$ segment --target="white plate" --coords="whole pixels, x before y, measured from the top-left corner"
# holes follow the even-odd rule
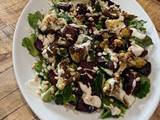
[[[21,46],[22,40],[25,36],[28,36],[31,32],[32,31],[28,30],[29,26],[27,22],[27,17],[28,13],[39,10],[46,10],[50,8],[50,7],[47,0],[30,0],[28,4],[26,6],[21,15],[17,24],[13,42],[13,60],[15,73],[18,84],[23,95],[29,105],[32,109],[38,116],[40,118],[43,120],[94,120],[98,120],[99,118],[100,113],[97,113],[89,114],[78,112],[80,113],[76,114],[72,111],[66,111],[66,109],[62,106],[58,106],[54,104],[48,103],[43,103],[38,97],[31,93],[29,89],[26,87],[25,83],[29,80],[33,78],[34,78],[35,73],[34,72],[31,68],[34,58],[33,57],[29,55],[27,50]],[[154,44],[154,47],[151,55],[150,56],[150,60],[152,63],[152,70],[151,79],[152,83],[151,90],[150,94],[145,98],[141,100],[137,99],[135,104],[129,109],[124,117],[125,118],[120,118],[120,120],[146,120],[150,118],[157,106],[159,102],[160,96],[160,54],[159,56],[160,49],[160,43],[158,35],[154,26],[149,17],[135,0],[114,0],[116,3],[120,4],[122,9],[130,12],[140,17],[140,19],[147,21],[146,25],[148,34],[150,35],[153,40]],[[113,119],[109,119],[107,120],[111,120]]]

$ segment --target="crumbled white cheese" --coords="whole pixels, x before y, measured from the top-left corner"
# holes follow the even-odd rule
[[[114,62],[118,62],[118,58],[116,53],[114,53],[111,49],[107,48],[105,48],[104,51],[105,52],[109,54],[110,54],[111,58],[110,59]]]
[[[45,59],[48,59],[48,54],[46,53],[44,54],[42,54]]]
[[[44,36],[40,34],[38,35],[38,39],[42,41],[43,43],[44,39]]]
[[[102,52],[97,52],[99,53],[96,55],[101,56],[103,55]]]
[[[56,86],[59,90],[63,90],[66,85],[66,81],[61,77],[60,76],[57,82]]]
[[[94,67],[92,68],[96,71],[98,71],[99,68],[98,67]]]
[[[146,37],[146,33],[144,33],[134,28],[130,28],[132,31],[132,36],[136,37],[140,39],[144,39]]]
[[[113,79],[115,78],[111,78],[107,80],[107,82],[106,80],[103,88],[103,92],[110,91],[112,92],[114,88],[114,86],[117,81],[118,80]]]
[[[101,107],[101,103],[102,103],[100,98],[98,96],[92,95],[94,96],[91,95],[92,91],[91,92],[91,87],[88,87],[81,82],[79,82],[80,87],[83,92],[84,92],[82,96],[82,98],[85,104],[93,106],[99,108]]]
[[[77,70],[81,70],[82,68],[83,67],[78,67]]]
[[[111,113],[113,116],[116,115],[120,115],[121,114],[121,110],[117,107],[115,106],[111,108]]]
[[[74,47],[79,48],[85,48],[87,52],[88,52],[91,46],[91,41],[88,40],[87,42],[80,44],[75,44]]]
[[[92,38],[84,34],[80,34],[78,37],[77,42],[76,40],[76,44],[82,44],[85,39],[90,40],[92,40]]]
[[[49,44],[50,43],[52,43],[54,41],[55,37],[53,34],[48,34],[47,36]]]
[[[42,52],[42,54],[46,54],[47,52],[47,50],[45,48]]]
[[[66,72],[58,65],[57,68],[57,75],[60,76]]]
[[[128,51],[130,51],[136,56],[140,56],[144,50],[145,49],[140,46],[136,44],[132,44],[128,49]]]
[[[47,37],[45,37],[43,43],[44,46],[48,47],[49,43],[50,43]]]
[[[83,94],[82,97],[85,104],[93,106],[99,108],[101,107],[101,99],[97,96],[93,96],[89,94]]]

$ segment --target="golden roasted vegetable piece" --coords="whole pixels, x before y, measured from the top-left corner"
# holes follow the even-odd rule
[[[83,60],[84,60],[87,54],[87,50],[86,52],[85,48],[80,48],[70,47],[69,51],[70,53],[70,55],[73,61],[77,63],[78,63]]]
[[[143,58],[139,57],[135,57],[133,60],[129,61],[128,61],[130,66],[133,66],[138,68],[142,68],[146,63],[146,62]]]
[[[132,32],[133,31],[126,27],[124,28],[122,28],[120,32],[120,36],[123,38],[127,38],[131,36]]]

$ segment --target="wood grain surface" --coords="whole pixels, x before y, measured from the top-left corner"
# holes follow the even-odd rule
[[[13,70],[12,59],[12,40],[15,27],[17,20],[22,10],[28,1],[29,0],[0,0],[0,120],[39,120],[36,116],[30,109],[22,96],[20,91],[17,85]],[[142,5],[153,21],[156,26],[157,29],[160,33],[160,0],[138,0],[138,2]],[[159,106],[155,112],[150,120],[160,120],[160,104]]]

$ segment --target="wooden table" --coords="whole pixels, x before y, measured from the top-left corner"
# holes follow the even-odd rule
[[[0,0],[0,120],[38,120],[38,119],[35,115],[30,109],[22,96],[20,91],[17,85],[15,77],[13,72],[12,57],[12,40],[15,27],[17,20],[22,10],[28,1],[29,0]],[[160,4],[159,0],[138,0],[139,2],[144,8],[148,13],[154,22],[156,26],[158,31],[160,32]],[[152,117],[151,120],[160,120],[160,104],[159,106]]]

